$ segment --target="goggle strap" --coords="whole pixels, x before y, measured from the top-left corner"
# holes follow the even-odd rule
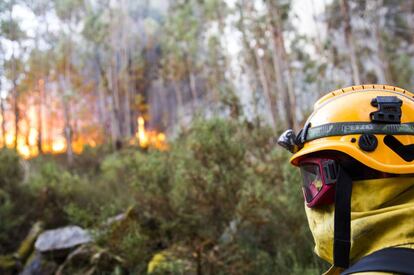
[[[351,206],[352,184],[352,180],[343,168],[344,167],[339,166],[339,173],[338,180],[336,184],[335,199],[334,228],[333,258],[334,262],[334,266],[345,268],[349,268],[350,258],[350,253],[351,243],[350,239],[351,235]]]

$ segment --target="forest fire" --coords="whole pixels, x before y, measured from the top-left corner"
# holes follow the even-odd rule
[[[169,149],[166,141],[166,137],[164,133],[145,129],[145,120],[141,115],[137,119],[137,130],[135,136],[131,139],[130,144],[146,149],[147,148],[154,148],[163,151]],[[16,146],[17,151],[23,158],[28,159],[39,155],[39,131],[34,127],[26,127],[26,125],[20,125],[20,132],[17,137]],[[55,154],[59,154],[67,152],[67,143],[65,137],[60,133],[55,133],[52,138],[42,140],[41,149],[42,153]],[[79,137],[72,141],[72,149],[74,153],[80,154],[85,146],[95,147],[97,144],[93,138]],[[3,146],[10,148],[14,148],[15,137],[13,132],[6,132],[4,139]]]
[[[38,142],[39,134],[36,128],[30,128],[28,136],[18,135],[16,145],[16,150],[23,158],[28,159],[39,155],[39,151]],[[65,152],[67,148],[66,141],[63,136],[56,136],[51,144],[43,142],[41,146],[43,153],[57,154]],[[15,138],[13,133],[6,133],[5,138],[5,146],[9,148],[13,148],[14,146]],[[80,153],[82,149],[72,145],[75,152]]]
[[[166,141],[166,137],[164,133],[155,131],[147,130],[145,128],[145,122],[144,117],[140,116],[137,118],[137,122],[138,128],[135,136],[138,142],[138,144],[141,148],[145,148],[152,147],[159,150],[164,151],[162,150],[167,150],[168,148]]]

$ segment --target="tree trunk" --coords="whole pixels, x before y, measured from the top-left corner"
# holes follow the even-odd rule
[[[103,127],[103,131],[106,139],[107,135],[105,134],[109,132],[113,142],[117,139],[113,135],[113,131],[112,127],[113,123],[112,114],[113,112],[112,95],[109,78],[110,73],[107,73],[102,66],[98,49],[96,49],[96,53],[95,58],[99,71],[100,76],[98,89],[99,97],[99,105],[100,119]],[[109,106],[107,106],[106,101],[106,95],[109,95],[111,100]],[[107,125],[108,119],[110,124],[109,129],[107,129]],[[108,118],[107,110],[109,109],[110,114]],[[114,147],[115,149],[115,143],[113,143]]]
[[[273,64],[275,72],[276,84],[278,94],[283,95],[283,104],[287,122],[287,126],[294,129],[298,128],[296,120],[296,109],[295,96],[293,88],[293,81],[290,72],[290,68],[285,48],[282,28],[282,24],[279,13],[278,7],[274,6],[271,1],[266,1],[268,11],[267,15],[268,21],[272,34],[272,46],[274,53],[272,56]],[[287,83],[284,83],[285,79]]]
[[[374,19],[373,32],[374,38],[377,48],[377,52],[379,63],[378,82],[383,84],[387,84],[394,83],[390,70],[388,59],[384,48],[383,41],[381,35],[381,30],[379,14],[376,14]],[[379,10],[382,6],[382,1],[380,0],[375,3],[374,7],[374,11],[378,13]]]
[[[6,147],[6,139],[5,114],[5,108],[4,104],[5,98],[2,97],[1,92],[0,95],[0,109],[1,121],[2,139],[2,147]],[[4,54],[0,46],[0,52],[2,57],[4,57]],[[0,79],[0,81],[0,92],[2,89],[1,85],[2,83]]]
[[[14,135],[14,143],[13,148],[17,150],[17,141],[19,133],[19,128],[18,124],[20,119],[20,113],[18,105],[18,94],[16,80],[14,75],[13,84],[13,105],[15,122],[14,124],[15,128]],[[14,73],[12,74],[15,74],[15,70],[13,68]]]
[[[247,33],[247,28],[245,24],[245,15],[244,17],[245,2],[246,1],[242,0],[239,6],[240,22],[240,30],[242,34],[242,39],[243,45],[251,62],[253,63],[252,66],[247,65],[245,69],[251,71],[247,75],[250,88],[252,92],[253,106],[253,112],[257,122],[259,122],[258,103],[257,88],[260,84],[257,78],[256,72],[259,72],[257,63],[256,58],[255,50],[251,48],[249,39]],[[272,115],[272,120],[274,116],[272,112],[273,112],[270,105],[270,101],[268,99],[268,104],[270,111]],[[276,127],[275,122],[273,122],[271,126],[274,128]]]
[[[104,135],[104,140],[106,136],[106,130],[107,114],[106,110],[105,97],[101,82],[100,79],[96,85],[96,87],[98,98],[98,116],[99,122],[102,128],[102,131]]]
[[[275,130],[277,126],[278,116],[275,97],[274,96],[271,92],[266,75],[266,74],[263,62],[262,57],[259,56],[258,51],[258,47],[255,52],[255,56],[257,64],[258,64],[258,71],[262,87],[265,95],[267,99],[268,104],[271,114],[271,125]]]
[[[6,129],[5,112],[4,101],[3,97],[0,96],[0,107],[2,120],[1,124],[2,136],[2,146],[5,147],[6,145]]]
[[[117,34],[116,26],[114,24],[114,18],[112,13],[112,9],[109,9],[109,14],[111,25],[109,31],[111,32],[110,43],[110,49],[111,55],[109,67],[108,72],[108,81],[111,99],[111,129],[112,141],[113,149],[118,150],[121,146],[122,142],[121,138],[122,128],[122,118],[120,112],[120,104],[119,87],[118,83],[119,79],[119,75],[117,71],[117,65],[116,58],[118,51],[119,39],[120,38],[116,36]]]
[[[111,81],[109,81],[109,84],[111,92],[111,126],[112,140],[113,148],[116,149],[118,148],[120,143],[121,143],[121,127],[119,107],[119,95],[118,90],[117,79],[114,74],[113,69],[113,65],[111,61],[111,65],[109,67],[109,73],[110,77],[107,78]]]
[[[356,85],[361,84],[360,77],[359,66],[358,68],[356,53],[355,45],[353,36],[351,22],[350,23],[349,5],[348,0],[341,0],[341,11],[344,19],[345,27],[345,39],[348,47],[350,60],[351,64],[353,80],[353,84]]]
[[[66,77],[65,77],[61,75],[59,77],[60,86],[61,90],[61,98],[63,107],[64,119],[64,132],[66,143],[66,148],[67,160],[70,165],[73,163],[73,158],[72,137],[73,132],[72,134],[71,120],[70,111],[69,107],[68,100],[65,95],[66,91],[70,91],[70,88],[67,82],[68,82],[68,76],[69,72],[65,71]]]
[[[111,117],[111,136],[112,146],[114,150],[117,150],[119,142],[120,142],[119,126],[118,121],[116,115],[117,117],[116,111],[114,111],[114,106],[113,97],[110,97],[110,101],[111,111],[110,113]]]
[[[183,105],[183,101],[181,91],[178,84],[176,80],[172,79],[171,80],[171,81],[174,91],[177,104],[177,108],[176,113],[177,115],[178,125],[182,126],[182,119]]]
[[[67,156],[67,160],[70,165],[73,163],[73,154],[72,141],[73,133],[72,128],[70,122],[71,122],[70,109],[68,102],[67,103],[65,99],[63,102],[65,123],[64,131],[65,133],[65,137],[67,145],[67,152],[66,150]]]
[[[123,126],[125,138],[130,139],[132,134],[131,113],[131,103],[130,101],[132,89],[131,88],[131,80],[130,73],[131,67],[132,65],[130,61],[129,54],[125,54],[126,61],[127,63],[127,67],[125,73],[126,77],[125,79],[125,83],[124,110],[124,128]]]
[[[13,101],[14,119],[15,117],[14,124],[15,128],[14,135],[14,142],[13,147],[16,151],[17,149],[17,141],[19,133],[19,128],[18,124],[20,119],[20,112],[18,104],[18,96],[19,98],[17,87],[16,66],[16,62],[14,50],[14,46],[12,46],[13,50],[12,51],[12,61],[13,59],[12,66],[12,89]]]
[[[129,45],[130,43],[128,28],[129,26],[128,18],[129,20],[128,11],[128,6],[125,0],[121,0],[121,8],[123,16],[121,25],[123,26],[122,31],[122,38],[121,67],[125,69],[122,70],[124,77],[123,79],[124,83],[123,113],[123,134],[125,138],[129,140],[131,138],[132,130],[131,118],[130,101],[131,88],[130,72],[132,64],[131,65]]]
[[[184,55],[186,68],[188,76],[189,86],[190,92],[192,96],[192,105],[194,110],[195,110],[195,106],[197,99],[197,93],[196,88],[195,77],[193,72],[192,63],[186,52]]]
[[[38,122],[38,126],[37,124],[38,129],[37,146],[39,154],[43,154],[42,145],[42,140],[43,116],[42,112],[43,98],[45,84],[43,79],[39,79],[38,83],[39,93],[38,113],[37,112]]]
[[[13,147],[16,151],[17,149],[17,139],[19,131],[19,129],[18,125],[20,113],[19,114],[18,101],[17,80],[16,64],[16,60],[14,44],[11,45],[12,51],[12,56],[11,54],[12,63],[11,61],[12,69],[11,67],[12,81],[12,93],[13,101],[14,121],[14,125],[15,127],[14,132],[14,136]],[[9,5],[9,18],[10,24],[13,24],[12,10],[15,2],[13,0]],[[13,27],[12,26],[13,36],[14,34],[15,28]]]

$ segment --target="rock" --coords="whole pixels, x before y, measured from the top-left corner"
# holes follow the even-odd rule
[[[42,254],[38,252],[34,252],[34,253],[29,259],[20,275],[50,275],[54,274],[56,269],[57,269],[57,264],[51,261],[47,261]]]
[[[92,241],[90,234],[85,230],[77,226],[69,226],[61,228],[52,230],[48,230],[42,233],[38,238],[35,244],[35,249],[43,253],[44,252],[59,250],[64,250],[72,248],[82,244],[88,243]]]
[[[38,220],[32,227],[30,231],[25,238],[21,243],[17,251],[11,255],[6,255],[4,256],[0,255],[0,268],[1,274],[7,270],[14,274],[13,270],[20,270],[22,266],[26,261],[33,251],[33,247],[36,239],[43,230],[43,223]]]
[[[17,251],[15,256],[19,258],[22,263],[26,262],[27,258],[31,255],[33,251],[33,247],[36,240],[43,230],[43,224],[41,221],[37,221],[32,227],[28,234],[22,242],[19,247]]]

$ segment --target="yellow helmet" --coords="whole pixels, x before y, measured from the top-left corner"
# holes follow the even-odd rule
[[[308,119],[304,128],[297,137],[292,132],[284,134],[285,141],[290,140],[289,148],[294,154],[291,158],[291,163],[297,166],[301,158],[316,152],[330,150],[343,152],[369,167],[382,172],[398,174],[407,174],[414,173],[414,94],[397,87],[386,85],[362,85],[349,87],[333,91],[321,98],[315,103],[313,112]]]
[[[334,212],[333,261],[334,267],[348,268],[350,263],[351,237],[351,207],[352,183],[360,175],[359,166],[350,165],[348,158],[342,159],[342,155],[337,152],[343,153],[372,169],[389,174],[414,174],[414,94],[400,88],[386,85],[360,85],[333,91],[320,99],[315,103],[313,112],[308,119],[304,127],[297,135],[291,130],[284,131],[277,143],[294,153],[290,161],[293,165],[301,166],[304,196],[309,209],[324,204],[335,203]]]

